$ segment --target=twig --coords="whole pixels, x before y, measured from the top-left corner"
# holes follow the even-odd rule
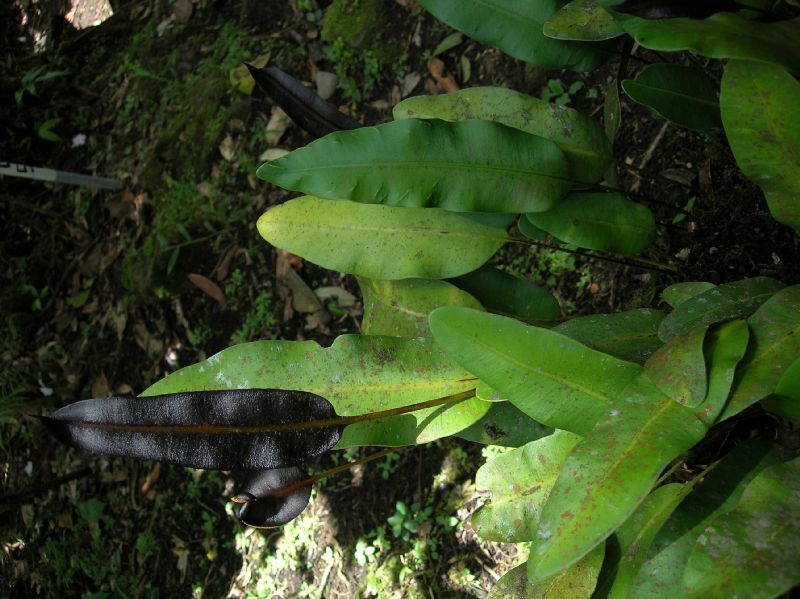
[[[669,121],[665,121],[657,134],[647,149],[638,167],[641,171],[649,163],[654,153],[656,148],[661,141],[669,125]],[[631,187],[633,192],[637,192],[641,184],[641,180],[637,179]]]
[[[553,246],[547,243],[529,239],[510,237],[508,241],[574,254],[627,266],[667,273],[673,273],[678,272],[677,267],[670,265],[659,263],[641,258],[634,260],[628,260],[587,251],[579,249],[574,249],[557,246]]]

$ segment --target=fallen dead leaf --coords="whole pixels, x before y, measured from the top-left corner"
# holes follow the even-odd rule
[[[184,24],[188,22],[192,15],[193,11],[193,5],[191,0],[176,0],[175,4],[173,5],[172,10],[178,22]]]
[[[406,74],[403,81],[401,92],[402,97],[404,98],[410,95],[414,90],[420,82],[422,77],[418,72],[411,72]]]
[[[212,185],[208,182],[201,182],[196,185],[196,189],[199,194],[203,197],[210,198],[212,191]]]
[[[433,77],[441,90],[447,93],[452,93],[459,90],[459,87],[455,80],[451,75],[447,73],[444,63],[441,59],[435,58],[431,58],[427,64],[430,73]]]
[[[141,486],[141,491],[144,495],[151,491],[159,478],[161,470],[160,463],[156,462],[152,469],[150,471],[145,480]]]
[[[132,327],[135,342],[142,350],[147,351],[150,342],[151,334],[145,325],[140,322],[136,322]]]
[[[270,118],[267,127],[266,141],[269,146],[273,147],[277,145],[288,127],[290,120],[288,115],[279,107],[275,105],[272,109]]]
[[[237,144],[231,136],[227,135],[219,145],[219,150],[224,159],[229,162],[233,160],[236,152]]]
[[[195,273],[191,273],[186,276],[192,284],[216,301],[217,301],[221,309],[224,309],[226,305],[226,298],[224,293],[218,285],[205,276]]]
[[[238,245],[234,243],[226,250],[221,259],[215,267],[211,274],[211,276],[215,278],[219,281],[224,281],[227,277],[230,271],[230,265],[235,256],[237,255],[240,249]]]
[[[110,387],[108,381],[104,372],[101,372],[99,376],[95,378],[91,386],[92,397],[97,398],[101,398],[110,396]]]
[[[270,148],[265,151],[259,156],[259,160],[266,162],[272,161],[287,155],[290,151],[280,148]]]
[[[320,301],[310,288],[300,276],[291,266],[285,254],[279,254],[276,263],[276,276],[279,283],[284,285],[291,291],[292,297],[292,306],[294,310],[304,313],[314,313],[324,309]]]
[[[335,299],[339,307],[344,308],[353,306],[356,302],[356,297],[352,294],[343,288],[338,286],[327,286],[323,287],[320,287],[314,290],[315,295],[322,301],[325,301],[331,299]]]

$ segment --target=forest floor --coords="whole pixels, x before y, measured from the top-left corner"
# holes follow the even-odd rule
[[[10,47],[0,85],[8,145],[0,159],[116,178],[124,184],[120,192],[99,191],[11,178],[0,178],[0,312],[5,328],[0,336],[0,593],[12,597],[240,597],[409,597],[486,596],[496,579],[526,556],[514,546],[479,541],[469,527],[469,515],[482,503],[473,475],[493,449],[451,439],[409,449],[318,485],[306,513],[280,531],[258,531],[241,526],[232,511],[233,478],[224,473],[89,456],[57,446],[34,417],[81,398],[136,394],[166,374],[238,343],[265,338],[312,339],[328,346],[337,335],[360,332],[361,297],[354,278],[326,271],[269,247],[254,229],[259,214],[291,196],[253,175],[266,150],[298,148],[312,140],[242,80],[242,61],[274,65],[306,82],[322,81],[319,71],[339,76],[331,101],[367,125],[391,120],[391,107],[404,97],[478,85],[504,86],[563,103],[602,119],[604,90],[617,73],[619,60],[587,75],[534,68],[454,33],[410,0],[362,0],[338,16],[326,1],[153,1],[125,3],[99,25],[77,30],[49,12],[27,21],[46,33],[35,53],[26,40]],[[674,267],[674,273],[650,271],[539,248],[507,247],[492,261],[501,268],[545,285],[559,298],[566,315],[660,306],[658,291],[671,282],[708,278],[715,284],[761,274],[800,283],[800,252],[795,234],[771,219],[760,191],[740,174],[722,137],[710,138],[669,125],[623,98],[621,128],[615,147],[617,184],[653,209],[659,224],[658,238],[644,258]],[[322,289],[327,319],[303,312],[292,299]],[[648,54],[638,50],[628,66],[628,77],[647,62]],[[319,469],[365,454],[348,452],[321,461]],[[1,16],[6,28],[19,21],[12,6]],[[276,266],[294,269],[300,277],[277,277]],[[8,29],[5,41],[20,36]],[[30,12],[38,5],[20,2]]]

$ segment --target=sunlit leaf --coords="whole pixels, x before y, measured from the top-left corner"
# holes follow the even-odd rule
[[[435,338],[454,360],[509,399],[513,404],[533,419],[546,425],[584,435],[590,431],[599,418],[611,408],[622,392],[642,371],[642,367],[593,350],[565,336],[547,329],[526,325],[513,319],[462,308],[441,308],[434,311],[428,319]]]
[[[797,503],[800,492],[800,457],[790,461],[767,468],[758,474],[747,486],[737,507],[726,514],[711,521],[700,535],[689,557],[683,578],[684,596],[694,598],[732,595],[751,598],[769,598],[778,596],[800,583],[800,563],[797,552],[797,540],[800,536],[800,521],[797,517]]]
[[[570,319],[556,326],[553,330],[576,340],[591,348],[624,360],[643,364],[662,344],[656,333],[665,314],[657,310],[647,309],[636,309],[618,313],[584,316]]]
[[[746,176],[763,189],[772,216],[778,221],[800,231],[800,83],[782,67],[754,62],[732,61],[726,64],[722,81],[720,100],[725,131],[736,161]],[[800,39],[800,27],[798,29],[795,39]]]
[[[751,336],[748,351],[737,370],[731,397],[720,419],[729,418],[747,407],[773,393],[787,370],[800,354],[800,285],[794,285],[776,293],[761,306],[748,320]]]
[[[437,18],[479,42],[494,46],[512,57],[546,67],[557,69],[568,68],[579,71],[586,71],[594,69],[610,57],[609,47],[550,39],[541,32],[544,22],[551,17],[560,6],[558,0],[507,0],[503,2],[480,0],[465,0],[455,3],[448,0],[419,0],[421,4]]]
[[[258,230],[267,241],[280,248],[301,256],[323,267],[375,279],[440,278],[457,276],[473,270],[488,260],[506,240],[502,231],[476,223],[457,214],[434,208],[403,208],[341,201],[335,202],[304,196],[274,207],[258,219]]]
[[[542,212],[530,212],[525,215],[535,226],[546,231],[561,240],[585,248],[629,254],[639,253],[647,248],[653,240],[655,232],[655,218],[646,206],[631,201],[617,193],[570,193],[553,208]]]
[[[706,397],[708,378],[703,348],[708,326],[704,325],[694,328],[674,338],[657,350],[646,362],[645,369],[648,376],[665,395],[685,406],[694,408],[700,405]]]
[[[598,0],[572,0],[555,12],[543,25],[543,33],[548,37],[564,40],[587,41],[601,41],[623,35],[624,31],[621,26],[612,15],[601,6]]]
[[[264,164],[256,171],[259,177],[285,188],[330,199],[347,199],[363,203],[418,207],[438,207],[461,212],[475,211],[516,213],[548,209],[569,190],[571,183],[565,155],[554,142],[495,122],[474,120],[460,122],[409,119],[334,133],[296,150],[284,157]]]
[[[784,287],[783,283],[767,277],[755,277],[721,285],[698,294],[682,302],[662,322],[659,328],[659,337],[664,341],[669,341],[680,334],[700,325],[708,325],[727,320],[748,316],[769,298]]]
[[[210,389],[269,386],[280,389],[302,389],[326,397],[341,417],[391,409],[461,392],[476,387],[477,379],[445,356],[441,349],[431,340],[372,336],[346,335],[338,337],[330,347],[323,348],[313,341],[300,342],[267,340],[233,346],[197,364],[179,370],[151,386],[143,395]],[[396,441],[399,433],[432,441],[428,429],[446,435],[462,430],[483,416],[490,405],[475,398],[452,405],[431,408],[376,421],[351,424],[345,428],[345,436],[337,447],[349,438],[348,443],[358,444],[361,431],[378,445],[405,445]]]
[[[488,595],[488,599],[546,599],[550,598],[569,599],[581,599],[590,596],[594,589],[603,560],[605,546],[601,545],[580,561],[571,567],[546,581],[535,583],[528,581],[526,562],[512,569],[499,579]]]
[[[551,435],[530,443],[522,447],[495,456],[478,470],[475,480],[477,489],[491,491],[490,501],[472,516],[471,523],[477,534],[483,539],[509,543],[534,540],[540,512],[557,477],[562,464],[568,454],[581,438],[577,435],[563,431],[557,431]]]
[[[689,409],[663,395],[646,376],[642,375],[630,385],[592,430],[577,444],[566,460],[541,514],[536,541],[532,546],[529,576],[536,580],[545,579],[574,563],[604,540],[626,520],[647,495],[663,468],[673,459],[702,439],[707,429]]]
[[[646,66],[634,80],[624,80],[621,85],[624,91],[635,101],[651,109],[661,116],[683,127],[709,134],[722,127],[719,104],[715,82],[699,68],[665,63],[658,63]]]
[[[230,470],[271,469],[301,464],[330,450],[340,439],[342,428],[337,422],[333,406],[324,398],[308,392],[257,388],[242,390],[192,391],[141,398],[111,398],[86,400],[63,407],[44,419],[49,431],[61,441],[89,452],[168,462],[192,467]],[[321,426],[318,421],[328,422]]]
[[[613,159],[611,145],[603,133],[603,129],[590,117],[578,111],[542,100],[514,90],[497,87],[476,87],[462,90],[454,93],[435,96],[418,96],[406,99],[394,106],[393,115],[396,120],[411,118],[456,121],[478,119],[494,121],[519,130],[551,140],[558,145],[567,160],[571,180],[587,183],[595,183],[600,180]]]
[[[362,323],[363,333],[371,335],[386,335],[402,337],[410,337],[425,336],[430,334],[427,321],[430,312],[440,306],[463,306],[480,310],[482,307],[478,301],[466,292],[444,281],[427,279],[406,279],[398,281],[375,280],[359,277],[358,282],[363,294],[364,313]]]
[[[532,322],[551,322],[561,319],[561,311],[558,301],[549,291],[529,281],[488,266],[484,266],[479,269],[450,281],[476,298],[484,307],[493,312],[516,317]]]

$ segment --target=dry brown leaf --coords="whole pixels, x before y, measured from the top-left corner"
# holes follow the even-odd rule
[[[344,308],[353,306],[356,302],[356,297],[352,294],[343,288],[338,286],[327,286],[323,287],[320,287],[314,290],[315,295],[322,301],[325,301],[331,299],[335,299],[339,307]]]
[[[192,15],[193,11],[193,5],[191,0],[176,0],[176,1],[172,8],[173,13],[178,22],[184,24],[188,22]]]
[[[146,494],[151,491],[159,478],[161,470],[160,463],[156,462],[141,486],[141,493]]]
[[[95,378],[91,386],[92,398],[101,398],[110,396],[110,387],[108,381],[104,372],[101,372],[99,376]]]
[[[147,351],[150,342],[151,334],[145,325],[140,322],[136,322],[132,327],[135,342],[142,350]]]
[[[292,306],[295,311],[306,313],[314,313],[324,309],[320,301],[310,288],[295,270],[291,266],[285,254],[282,253],[278,255],[276,263],[276,276],[279,282],[291,291],[292,299]]]
[[[226,250],[222,258],[212,272],[211,276],[215,278],[219,281],[224,281],[227,277],[230,271],[230,265],[235,256],[237,255],[240,249],[238,245],[234,243]]]
[[[452,93],[459,90],[459,87],[454,78],[446,72],[444,62],[438,58],[431,58],[427,64],[429,71],[435,80],[439,88],[446,93]]]
[[[236,152],[237,144],[231,136],[227,135],[219,145],[219,150],[223,158],[228,162],[232,161],[234,157]]]
[[[222,310],[226,305],[226,298],[224,293],[218,285],[208,278],[202,275],[195,273],[191,273],[186,276],[190,282],[217,302]]]
[[[272,147],[278,144],[286,129],[290,121],[289,117],[280,107],[276,106],[272,108],[270,119],[267,125],[266,141],[268,145]]]

